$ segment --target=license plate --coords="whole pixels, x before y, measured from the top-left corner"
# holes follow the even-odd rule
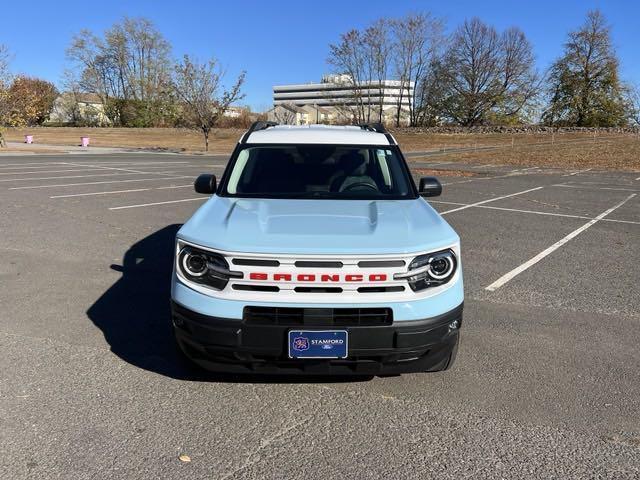
[[[311,359],[336,358],[346,358],[348,354],[348,333],[344,330],[327,330],[321,331],[293,330],[288,332],[288,348],[289,358],[307,358]]]

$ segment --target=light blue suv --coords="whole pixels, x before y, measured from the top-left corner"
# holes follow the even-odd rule
[[[356,126],[280,126],[270,122],[256,122],[240,139],[218,184],[214,175],[200,175],[195,183],[196,192],[213,195],[177,233],[172,290],[172,316],[177,342],[187,357],[206,369],[229,372],[376,375],[445,370],[452,366],[457,352],[463,309],[463,281],[459,236],[422,197],[438,196],[443,188],[434,177],[422,178],[417,189],[395,139],[379,123]]]

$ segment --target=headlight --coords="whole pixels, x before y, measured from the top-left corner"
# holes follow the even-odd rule
[[[453,276],[456,270],[457,262],[454,252],[451,249],[419,256],[410,263],[408,272],[394,275],[394,279],[398,280],[402,279],[406,279],[413,291],[419,291],[434,286],[438,286],[447,283]]]
[[[231,278],[242,278],[242,272],[230,271],[228,263],[221,255],[211,252],[198,249],[192,246],[183,246],[178,253],[177,263],[177,267],[181,275],[191,282],[202,284],[220,290],[224,289]]]

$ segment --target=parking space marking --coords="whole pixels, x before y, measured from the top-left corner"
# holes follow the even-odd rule
[[[159,202],[148,203],[144,204],[130,205],[114,207],[110,207],[109,210],[118,210],[136,208],[151,206],[178,203],[202,200],[206,200],[210,197],[198,197],[196,198],[192,198],[176,200]]]
[[[9,190],[39,189],[42,188],[68,187],[90,185],[104,184],[137,182],[150,181],[172,180],[177,179],[192,178],[192,176],[176,176],[174,177],[159,177],[142,179],[120,180],[76,183],[64,184],[43,185],[14,187],[9,188]]]
[[[157,190],[171,189],[184,188],[188,187],[193,188],[193,184],[187,184],[189,185],[169,186],[159,187],[145,188],[124,190],[112,191],[91,192],[85,193],[73,194],[57,195],[48,197],[51,199],[67,198],[89,196],[94,196],[112,194],[139,192]]]
[[[100,168],[87,168],[83,169],[76,169],[54,170],[46,170],[30,171],[8,172],[0,172],[0,176],[19,175],[27,175],[57,173],[66,173],[81,172],[96,171],[100,171]]]
[[[531,267],[580,234],[627,202],[637,194],[630,194],[626,199],[605,211],[600,214],[579,228],[570,233],[526,262],[507,273],[485,288],[485,290],[494,291],[501,287],[518,275]]]
[[[149,188],[143,188],[141,189],[134,189],[113,191],[95,192],[87,193],[73,194],[50,196],[49,198],[53,199],[66,198],[101,195],[114,194],[146,191],[153,190]]]
[[[158,165],[136,165],[132,167],[139,168],[143,168],[143,166],[145,170],[152,169],[175,168],[203,168],[203,166],[199,165],[182,164],[176,165],[175,164],[167,165],[160,164]],[[128,166],[126,167],[130,167],[132,166]]]
[[[13,170],[37,170],[29,173],[39,173],[40,169],[47,168],[68,168],[62,161],[58,164],[45,164],[38,166],[14,166],[8,167],[0,166],[0,171],[3,172]]]
[[[506,178],[523,175],[530,175],[529,171],[533,169],[537,169],[539,167],[532,167],[525,169],[520,169],[512,170],[506,174],[494,176],[482,177],[476,177],[466,180],[461,181],[453,182],[442,183],[442,185],[454,185],[467,183],[480,180],[486,180]],[[443,175],[446,175],[446,171],[443,171]],[[535,173],[534,171],[530,173]],[[520,173],[525,172],[527,173]]]
[[[182,164],[186,164],[190,161],[133,161],[120,161],[118,162],[89,162],[93,165],[108,166],[132,166],[149,165]],[[72,163],[70,162],[57,162],[60,163]]]
[[[485,204],[497,201],[503,199],[539,190],[545,188],[541,186],[502,196],[492,198],[471,204],[469,204],[456,208],[439,213],[443,215],[463,210]]]
[[[100,177],[109,176],[117,176],[136,175],[145,174],[145,172],[124,172],[126,173],[120,172],[119,173],[95,174],[84,175],[66,176],[43,177],[25,178],[18,178],[6,179],[0,180],[0,182],[11,182],[24,181],[47,180],[78,178]]]
[[[573,176],[590,171],[593,169],[591,168],[586,168],[588,169],[581,170],[563,175],[564,176]]]
[[[1,164],[0,163],[0,167],[18,166],[29,165],[57,165],[65,163],[63,162],[26,162],[22,163]]]
[[[119,167],[113,167],[99,166],[94,168],[106,170],[111,170],[129,172],[144,174],[155,175],[166,175],[169,173],[163,172],[158,172],[148,171],[148,168],[164,168],[166,171],[166,168],[178,169],[183,168],[189,168],[189,165],[182,164],[180,165],[166,165],[146,166],[142,167],[147,171],[143,171],[140,169],[135,169]],[[89,165],[83,165],[76,163],[67,163],[70,165],[82,167],[89,167]],[[194,167],[197,168],[197,166]]]
[[[475,208],[504,211],[520,213],[533,214],[545,216],[550,216],[570,218],[592,220],[594,217],[579,215],[548,212],[500,207],[488,205],[479,205],[474,207]],[[639,221],[624,220],[616,219],[604,218],[600,220],[606,222],[640,225]],[[429,203],[437,203],[463,206],[468,204],[458,202],[440,201],[429,200]]]
[[[638,192],[638,189],[633,189],[613,187],[593,187],[577,185],[559,184],[555,184],[551,186],[557,187],[570,188],[584,189],[595,190],[608,190],[621,191]]]
[[[97,166],[94,168],[96,168],[104,170],[110,170],[127,172],[143,174],[158,174],[154,172],[146,172],[138,170],[136,170],[128,168],[110,167],[104,166]],[[68,165],[70,165],[78,167],[87,167],[87,165],[77,164],[79,163],[73,163],[67,162]]]
[[[185,185],[170,186],[158,187],[154,189],[160,190],[167,189],[171,189],[184,188],[188,187],[192,188],[194,187],[193,183]]]

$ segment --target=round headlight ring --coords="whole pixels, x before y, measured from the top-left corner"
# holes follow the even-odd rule
[[[452,252],[449,251],[445,252],[439,253],[431,257],[428,264],[429,265],[428,272],[429,276],[435,280],[443,280],[449,277],[453,272],[455,268],[455,259]]]
[[[182,256],[182,263],[183,271],[189,275],[193,277],[200,277],[206,274],[207,270],[207,260],[205,256],[198,253],[193,253],[190,251],[186,251]]]

